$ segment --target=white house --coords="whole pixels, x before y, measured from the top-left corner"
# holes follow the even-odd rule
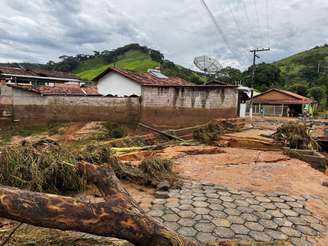
[[[182,79],[173,77],[168,77],[162,74],[159,70],[153,69],[148,70],[148,72],[140,73],[113,68],[109,68],[94,79],[97,83],[97,87],[98,93],[104,96],[108,96],[108,95],[121,97],[128,96],[141,96],[143,86],[150,86],[154,85],[159,86],[182,86],[191,85],[191,83]]]

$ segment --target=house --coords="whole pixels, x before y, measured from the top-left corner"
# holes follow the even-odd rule
[[[97,83],[98,92],[102,95],[107,96],[117,96],[121,97],[126,96],[142,96],[142,89],[147,86],[182,86],[193,85],[192,83],[179,78],[173,77],[168,77],[162,74],[159,70],[153,69],[149,69],[148,72],[135,72],[123,70],[115,68],[108,68],[94,79]]]
[[[0,116],[7,117],[14,121],[33,123],[60,121],[96,121],[109,120],[115,122],[132,124],[140,121],[157,127],[168,128],[179,128],[204,123],[217,118],[233,118],[238,116],[238,93],[237,86],[231,85],[196,85],[188,81],[179,78],[167,77],[158,70],[153,69],[146,72],[140,73],[113,68],[108,68],[96,78],[97,85],[91,85],[73,82],[77,79],[72,78],[48,77],[40,76],[40,74],[26,74],[32,71],[22,71],[4,72],[0,75],[6,79],[7,83],[1,88],[0,101]]]
[[[21,84],[40,85],[53,85],[57,83],[71,83],[80,84],[81,80],[76,76],[72,74],[63,72],[55,71],[50,71],[39,69],[30,69],[11,67],[0,67],[0,81],[2,84],[7,83]]]
[[[261,115],[261,109],[264,116],[285,116],[298,117],[299,115],[303,115],[305,111],[311,112],[316,106],[315,101],[311,99],[297,94],[289,91],[277,89],[272,89],[255,96],[253,99],[253,115]]]
[[[142,120],[146,123],[162,127],[173,126],[171,125],[189,126],[194,124],[203,123],[218,118],[232,118],[238,116],[238,93],[237,86],[233,85],[211,84],[213,85],[197,85],[180,78],[164,76],[158,69],[151,69],[146,72],[135,72],[123,70],[115,68],[108,68],[95,79],[99,94],[106,96],[128,97],[130,96],[139,97],[142,111]]]

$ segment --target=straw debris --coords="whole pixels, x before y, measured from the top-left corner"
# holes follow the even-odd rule
[[[306,124],[299,122],[290,122],[284,124],[278,128],[276,132],[273,134],[273,138],[277,141],[283,143],[284,145],[289,147],[293,149],[306,149],[317,150],[319,149],[319,145],[314,139],[311,135],[310,128],[307,127]]]
[[[3,149],[0,153],[0,184],[40,192],[45,192],[59,194],[76,193],[85,190],[87,182],[85,178],[77,173],[74,167],[78,162],[83,161],[94,164],[110,163],[119,178],[128,180],[135,183],[148,186],[156,186],[160,181],[167,180],[172,184],[177,182],[177,178],[172,169],[172,163],[170,160],[158,158],[147,158],[138,166],[127,163],[119,162],[109,147],[97,145],[90,145],[86,146],[80,150],[70,151],[51,140],[44,139],[36,143],[23,142],[20,146],[9,146]]]

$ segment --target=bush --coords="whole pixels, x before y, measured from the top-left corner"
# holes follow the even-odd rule
[[[103,127],[106,129],[106,133],[102,136],[105,138],[121,138],[127,136],[125,128],[118,124],[108,121],[103,123]]]

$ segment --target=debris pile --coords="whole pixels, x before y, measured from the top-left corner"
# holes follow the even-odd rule
[[[306,125],[306,124],[299,122],[290,122],[284,124],[278,128],[276,132],[273,135],[274,139],[279,142],[283,143],[284,145],[293,149],[309,149],[316,150],[320,149],[318,144],[311,135],[310,130]]]
[[[162,181],[167,181],[172,185],[176,184],[178,179],[176,174],[172,170],[172,163],[170,160],[157,157],[147,158],[142,161],[140,165],[133,165],[129,162],[125,163],[118,161],[109,147],[98,145],[88,145],[79,150],[71,151],[55,142],[47,139],[43,139],[35,143],[22,142],[22,145],[13,146],[9,146],[3,149],[0,154],[0,184],[40,192],[45,192],[57,194],[63,194],[74,193],[82,191],[86,188],[86,182],[85,178],[77,173],[75,168],[77,163],[84,161],[95,165],[102,164],[110,164],[119,178],[125,179],[138,184],[155,187]]]
[[[225,121],[213,121],[203,127],[194,130],[193,134],[193,138],[201,143],[206,144],[210,144],[218,140],[218,137],[223,134],[229,132],[235,132],[240,131],[240,127],[241,127],[237,121],[237,123],[233,122]]]
[[[159,157],[147,157],[138,165],[134,165],[128,162],[124,163],[121,163],[115,158],[112,164],[115,173],[120,179],[124,179],[137,184],[154,187],[158,187],[159,184],[165,181],[169,183],[170,187],[176,187],[180,185],[179,177],[172,169],[173,163],[170,159],[166,159]]]
[[[73,154],[60,146],[51,142],[46,143],[44,140],[41,142],[33,144],[25,142],[23,145],[17,146],[7,147],[2,150],[0,156],[0,184],[8,186],[13,186],[19,188],[28,189],[32,191],[56,193],[64,194],[62,193],[77,192],[83,190],[83,178],[78,175],[72,167],[76,164],[77,161]]]

